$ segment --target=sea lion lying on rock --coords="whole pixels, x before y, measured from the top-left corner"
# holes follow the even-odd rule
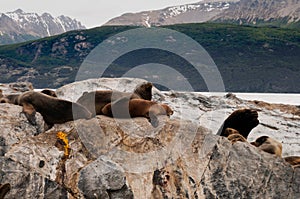
[[[18,105],[18,98],[20,94],[9,94],[11,95],[4,96],[0,99],[0,103],[8,103]]]
[[[290,164],[292,164],[290,165],[294,168],[300,168],[300,157],[298,156],[291,156],[283,158],[286,160],[284,161],[286,161]]]
[[[97,115],[101,115],[103,114],[102,109],[106,104],[113,102],[124,97],[126,97],[132,99],[142,99],[149,100],[149,102],[152,98],[152,83],[147,82],[137,86],[133,93],[122,92],[109,90],[101,90],[89,92],[85,92],[77,101],[77,102],[85,107],[91,112],[93,116]]]
[[[106,105],[102,108],[102,113],[107,116],[117,118],[124,118],[143,117],[147,118],[154,128],[158,126],[158,120],[157,116],[160,115],[165,115],[169,116],[173,114],[173,111],[168,105],[164,104],[160,104],[156,102],[142,99],[131,99],[124,97],[126,98],[121,98],[121,99],[112,103],[110,103]]]
[[[279,157],[283,156],[282,155],[282,144],[276,140],[271,138],[268,136],[262,136],[258,138],[253,142],[251,142],[251,144],[264,151],[268,153],[273,154]]]
[[[19,99],[18,99],[21,94],[9,94],[11,95],[3,96],[0,98],[0,103],[8,103],[12,104],[19,105],[18,103]],[[57,97],[56,93],[54,93],[56,92],[49,89],[45,89],[40,92],[50,96],[55,97]]]
[[[257,111],[249,109],[240,109],[235,111],[224,121],[224,122],[222,126],[220,131],[219,131],[221,136],[225,136],[225,130],[228,128],[234,129],[236,130],[246,139],[253,128],[257,126],[259,124],[258,115]]]
[[[18,99],[18,104],[23,106],[23,112],[28,120],[31,124],[35,125],[36,123],[35,113],[38,112],[42,115],[45,122],[48,127],[45,129],[51,128],[55,124],[59,124],[78,119],[91,119],[91,114],[86,108],[79,104],[49,96],[39,92],[29,91],[20,95]]]
[[[49,96],[56,97],[57,97],[56,92],[52,90],[48,89],[44,89],[40,92],[47,95]]]
[[[238,141],[243,142],[247,142],[247,141],[237,130],[230,128],[226,128],[224,132],[224,136],[227,137],[228,140],[231,141],[232,144],[236,143]]]

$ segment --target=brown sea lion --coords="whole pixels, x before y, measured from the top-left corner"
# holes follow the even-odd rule
[[[8,103],[18,105],[18,98],[20,94],[12,94],[4,96],[0,99],[0,103]]]
[[[9,183],[4,183],[6,184],[0,184],[0,199],[4,199],[6,194],[11,190],[11,187]]]
[[[136,87],[133,93],[139,96],[139,98],[151,101],[152,99],[152,90],[153,84],[149,82],[148,82],[140,84]]]
[[[89,92],[85,92],[77,101],[77,102],[85,107],[91,112],[93,116],[98,115],[102,115],[102,108],[107,104],[115,101],[124,97],[127,97],[131,99],[140,99],[151,100],[152,98],[152,84],[148,82],[149,83],[144,83],[136,87],[136,88],[133,93],[122,92],[109,90],[101,90]]]
[[[230,140],[232,144],[236,143],[238,141],[243,142],[247,142],[247,141],[237,130],[230,128],[226,128],[224,132],[224,136],[228,138],[229,142]]]
[[[165,115],[169,116],[173,114],[173,111],[168,105],[164,104],[160,104],[156,102],[142,99],[136,99],[122,98],[114,103],[110,103],[104,106],[102,110],[102,113],[107,116],[117,118],[124,118],[143,117],[147,118],[152,125],[152,126],[157,127],[158,125],[158,120],[157,116],[160,115]]]
[[[240,134],[232,134],[227,137],[230,142],[231,140],[232,145],[233,144],[239,141],[240,142],[247,142],[247,140]]]
[[[231,128],[237,130],[246,140],[251,130],[259,124],[258,115],[257,111],[249,109],[240,109],[235,111],[224,121],[224,122],[220,130],[219,131],[221,136],[225,136],[225,129],[227,128]]]
[[[57,97],[56,93],[55,92],[55,91],[48,89],[44,89],[40,92],[45,94],[53,97]]]
[[[282,144],[276,140],[271,138],[268,136],[262,136],[258,138],[253,142],[251,142],[251,144],[268,153],[273,154],[279,157],[283,156],[282,155]]]
[[[1,88],[0,90],[0,98],[4,97],[3,96],[3,92]]]
[[[290,164],[292,164],[290,165],[294,168],[300,168],[300,156],[291,156],[287,157],[284,157],[285,161],[286,161]]]
[[[86,108],[79,104],[64,100],[49,96],[39,92],[29,91],[20,95],[18,103],[19,105],[23,106],[23,112],[31,124],[36,125],[35,113],[38,112],[42,115],[45,122],[50,129],[54,124],[59,124],[78,119],[91,119],[91,114]]]
[[[4,97],[0,98],[0,103],[8,103],[12,104],[19,105],[18,103],[18,99],[21,94],[9,94],[11,95],[2,96]],[[51,90],[47,89],[45,89],[40,92],[53,97],[57,97],[55,92]]]
[[[225,137],[227,137],[233,134],[240,134],[239,131],[236,130],[232,128],[226,128],[223,135]]]

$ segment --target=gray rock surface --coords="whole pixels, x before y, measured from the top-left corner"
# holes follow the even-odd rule
[[[83,192],[84,197],[89,198],[101,198],[105,199],[114,198],[133,198],[133,195],[126,185],[125,174],[122,168],[113,162],[109,160],[105,160],[105,157],[99,157],[99,158],[81,170],[79,179],[78,184],[79,189]]]
[[[4,84],[0,84],[0,89],[2,90],[2,94],[4,95],[13,94],[20,94],[20,93],[33,90],[33,85],[31,83],[27,82],[15,82],[17,83]]]
[[[20,115],[21,107],[8,104],[0,104],[0,130],[1,134],[0,175],[0,183],[10,183],[12,188],[5,198],[139,198],[163,199],[168,198],[300,198],[300,168],[294,169],[281,158],[266,153],[247,143],[237,143],[232,145],[226,138],[215,135],[224,118],[234,110],[239,108],[250,107],[258,109],[262,124],[249,135],[256,137],[264,133],[271,133],[276,139],[286,137],[283,144],[284,154],[300,155],[299,142],[299,135],[295,133],[299,127],[299,108],[295,106],[269,104],[262,102],[254,102],[238,99],[233,94],[222,97],[207,97],[194,93],[180,93],[174,92],[164,93],[154,90],[154,100],[166,102],[175,110],[175,114],[170,118],[159,116],[159,126],[155,128],[144,118],[122,119],[117,120],[103,116],[98,116],[89,120],[79,120],[58,125],[45,132],[36,135],[39,128],[30,125],[24,116]],[[109,80],[105,79],[105,84],[108,88],[116,86],[130,92],[141,80]],[[60,97],[72,97],[72,90],[62,88],[58,93]],[[79,82],[77,88],[93,90],[84,82]],[[80,89],[73,94],[81,95]],[[96,85],[89,80],[89,85]]]

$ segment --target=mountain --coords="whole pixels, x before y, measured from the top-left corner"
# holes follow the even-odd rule
[[[300,4],[299,0],[221,0],[203,0],[198,3],[174,6],[159,10],[145,11],[137,13],[127,13],[112,19],[105,24],[108,25],[123,25],[146,26],[145,27],[187,23],[198,23],[211,21],[222,22],[227,22],[241,24],[264,24],[281,26],[292,25],[295,23],[300,27],[299,23],[300,17]]]
[[[85,27],[78,21],[69,17],[62,15],[55,18],[48,13],[45,13],[41,15],[34,13],[27,13],[20,9],[13,12],[0,13],[0,44],[5,44],[16,43],[34,39],[60,34],[70,30],[85,29]]]
[[[162,27],[180,32],[190,37],[203,46],[215,62],[222,76],[225,86],[227,92],[262,92],[291,93],[300,92],[300,70],[299,66],[300,60],[300,31],[297,29],[290,29],[270,27],[259,27],[245,26],[230,24],[203,23],[199,24],[187,24],[167,26]],[[74,81],[78,70],[81,64],[90,52],[99,44],[105,40],[118,33],[132,29],[137,27],[123,26],[104,26],[87,30],[73,31],[58,35],[24,43],[0,46],[0,69],[1,83],[27,81],[32,82],[35,88],[41,88],[45,87],[56,88]],[[190,69],[185,61],[177,58],[167,52],[153,49],[144,49],[137,51],[133,51],[121,57],[115,61],[114,66],[110,72],[106,74],[106,77],[121,77],[124,71],[131,67],[151,63],[159,63],[183,69],[196,91],[208,91],[205,82]],[[146,75],[140,78],[147,79]],[[169,81],[174,81],[171,77]]]

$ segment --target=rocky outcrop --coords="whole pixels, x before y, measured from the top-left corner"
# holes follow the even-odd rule
[[[16,94],[20,94],[20,93],[33,90],[33,85],[29,82],[19,82],[15,83],[5,84],[0,84],[0,90],[1,90],[3,95]]]
[[[37,127],[31,126],[23,115],[19,115],[21,107],[9,104],[0,104],[1,117],[0,122],[1,140],[0,183],[11,183],[11,189],[5,198],[17,198],[21,196],[25,198],[150,198],[154,199],[171,198],[300,198],[300,168],[294,169],[283,159],[264,152],[249,144],[238,142],[232,145],[226,138],[215,135],[227,112],[242,107],[256,108],[259,112],[259,118],[262,123],[249,134],[254,137],[263,133],[273,132],[272,137],[293,137],[294,144],[288,143],[288,139],[283,139],[284,154],[298,155],[299,145],[297,134],[290,132],[299,128],[299,108],[287,105],[279,105],[241,100],[232,95],[221,97],[207,97],[194,93],[162,93],[155,90],[154,95],[155,100],[167,103],[175,110],[174,117],[159,116],[159,127],[153,128],[146,118],[122,119],[117,120],[104,116],[97,116],[89,120],[79,120],[58,125],[45,132],[40,133]],[[116,86],[121,89],[120,82],[125,82],[132,86],[141,80],[106,80],[94,80],[94,87],[97,81],[105,81],[108,88]],[[69,96],[68,89],[60,88],[59,97]],[[77,86],[89,89],[87,82],[79,82]],[[188,109],[189,117],[183,109]],[[69,89],[76,85],[68,85]],[[40,126],[44,122],[40,119]],[[292,148],[286,147],[290,144]]]

